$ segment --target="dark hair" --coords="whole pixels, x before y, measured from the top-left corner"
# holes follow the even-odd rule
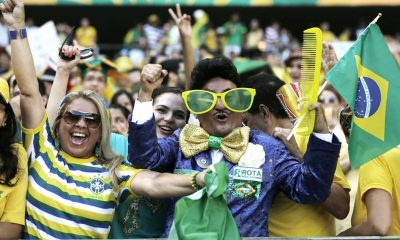
[[[183,91],[181,88],[177,87],[172,87],[162,86],[160,87],[155,89],[152,94],[153,103],[154,105],[155,100],[160,96],[166,93],[172,93],[180,96],[180,98]],[[186,122],[188,121],[190,114],[190,112],[188,111],[186,111]],[[185,108],[186,110],[186,107]]]
[[[134,105],[134,101],[131,94],[127,91],[123,89],[122,89],[118,91],[112,96],[110,103],[111,104],[118,104],[118,100],[119,96],[123,95],[127,95],[129,99],[130,103],[131,101],[132,108]]]
[[[111,103],[109,107],[110,109],[113,108],[121,110],[122,114],[124,115],[127,120],[128,118],[130,113],[128,109],[125,107],[117,103],[113,103],[112,105]]]
[[[19,181],[12,182],[18,172],[18,160],[19,162],[18,156],[17,149],[11,145],[16,142],[15,140],[15,136],[17,132],[17,124],[14,113],[11,107],[11,105],[6,103],[2,97],[0,97],[0,104],[6,105],[5,113],[7,118],[5,124],[6,122],[6,126],[0,127],[0,137],[1,135],[0,144],[0,184],[9,186],[13,186]]]
[[[153,103],[157,97],[165,93],[175,93],[173,94],[181,95],[183,91],[181,88],[177,87],[172,87],[162,86],[158,88],[157,88],[153,91],[152,95]]]
[[[167,75],[163,78],[162,85],[168,85],[169,83],[169,77],[171,73],[178,74],[179,70],[179,64],[183,61],[179,59],[168,59],[163,61],[159,64],[163,67],[162,68],[168,71]]]
[[[228,80],[234,83],[239,87],[241,86],[240,78],[236,68],[232,62],[232,61],[227,58],[223,57],[218,57],[210,59],[204,59],[197,63],[194,68],[191,75],[191,89],[201,89],[209,80],[213,78],[218,77]]]
[[[266,105],[273,114],[278,118],[288,118],[288,115],[279,101],[276,95],[278,89],[285,84],[284,82],[274,75],[266,73],[261,73],[247,79],[243,84],[243,87],[255,88],[256,92],[252,106],[249,110],[249,113],[255,114],[260,112],[259,105],[262,104]]]

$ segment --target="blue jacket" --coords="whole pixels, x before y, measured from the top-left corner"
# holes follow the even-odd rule
[[[304,156],[304,163],[301,163],[292,156],[280,141],[259,131],[251,130],[249,141],[254,144],[261,145],[265,153],[265,163],[261,166],[262,172],[262,180],[258,198],[242,198],[233,196],[231,190],[234,174],[233,170],[236,165],[224,159],[229,170],[230,180],[227,191],[228,204],[242,237],[268,237],[268,216],[272,201],[278,192],[282,191],[291,199],[297,202],[306,204],[324,201],[329,195],[332,182],[341,145],[335,135],[331,144],[312,135],[310,138],[306,154]],[[177,130],[171,137],[157,139],[154,118],[142,124],[129,123],[129,148],[128,159],[136,168],[145,168],[161,172],[189,173],[193,171],[203,171],[203,164],[199,164],[200,160],[206,165],[210,165],[212,161],[209,151],[202,152],[188,159],[184,157],[179,147],[179,137],[181,130]],[[173,219],[173,205],[168,215],[168,225],[164,233],[168,233]],[[175,199],[171,202],[175,203],[179,199]],[[254,151],[254,155],[260,154]]]

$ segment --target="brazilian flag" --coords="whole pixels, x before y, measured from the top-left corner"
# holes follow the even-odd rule
[[[349,105],[353,112],[353,119],[349,142],[349,154],[351,166],[355,168],[381,155],[396,146],[400,144],[400,72],[398,67],[386,44],[378,25],[375,23],[371,23],[345,55],[339,61],[327,74],[326,78],[342,96]]]

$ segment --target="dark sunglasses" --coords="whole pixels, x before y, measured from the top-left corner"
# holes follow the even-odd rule
[[[339,116],[340,124],[342,128],[344,133],[347,137],[349,136],[351,131],[351,127],[353,115],[351,110],[350,107],[347,106],[339,112]]]
[[[72,46],[73,45],[73,41],[75,34],[76,27],[73,27],[69,34],[67,36],[60,48],[59,51],[59,57],[63,59],[63,60],[70,61],[74,59],[75,57],[76,56],[68,57],[63,54],[62,49],[64,45],[68,45]],[[80,59],[86,59],[93,56],[94,52],[95,51],[91,48],[88,48],[80,50],[81,56],[80,54]]]
[[[89,113],[72,110],[65,112],[62,117],[67,124],[73,125],[77,124],[80,120],[81,119],[83,119],[88,127],[91,128],[96,128],[100,125],[101,121],[99,114]]]
[[[318,102],[323,103],[334,103],[336,102],[336,98],[335,97],[331,97],[329,98],[325,99],[327,98],[320,98],[319,97]]]

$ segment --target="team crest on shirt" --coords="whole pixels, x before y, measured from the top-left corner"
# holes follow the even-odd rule
[[[99,195],[103,193],[105,188],[106,183],[105,182],[102,178],[99,177],[95,177],[91,179],[89,183],[90,183],[90,188],[91,192],[95,194],[95,195]]]

